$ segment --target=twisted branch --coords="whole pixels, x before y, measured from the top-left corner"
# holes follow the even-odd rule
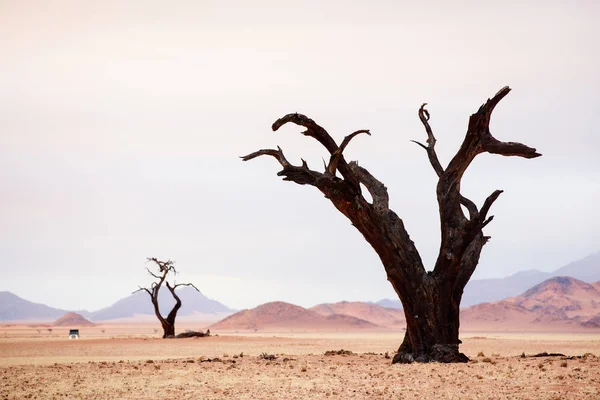
[[[439,160],[435,149],[435,145],[437,141],[429,124],[430,114],[425,107],[428,103],[423,103],[419,109],[418,114],[421,121],[425,128],[428,138],[425,145],[412,139],[411,142],[416,143],[426,151],[431,165],[439,178],[445,172]],[[475,218],[478,212],[477,207],[471,200],[461,195],[460,200],[461,204],[468,210],[471,219]]]

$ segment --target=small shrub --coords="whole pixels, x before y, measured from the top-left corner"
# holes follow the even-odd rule
[[[485,355],[483,351],[479,351],[477,355],[477,357],[485,357]]]
[[[266,353],[267,352],[264,352],[260,354],[259,359],[270,360],[274,360],[278,358],[275,355]]]
[[[482,362],[488,363],[492,363],[492,362],[491,358],[487,357],[486,357],[482,359]]]
[[[323,354],[327,356],[336,355],[350,355],[354,354],[352,351],[348,350],[341,349],[339,350],[333,350],[327,351]]]
[[[562,361],[564,362],[561,362],[560,366],[566,368],[568,365],[567,361]]]

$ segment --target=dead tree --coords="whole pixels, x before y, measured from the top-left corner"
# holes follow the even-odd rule
[[[175,337],[175,321],[177,313],[182,305],[181,299],[176,293],[176,288],[182,286],[188,286],[193,287],[196,291],[200,291],[191,283],[180,283],[171,285],[167,279],[168,274],[172,272],[174,276],[177,273],[172,260],[162,261],[155,258],[146,259],[155,263],[159,270],[158,274],[153,273],[150,269],[146,268],[149,274],[159,281],[153,282],[150,288],[141,287],[133,293],[141,291],[145,291],[150,295],[156,316],[160,322],[164,331],[163,338]],[[160,313],[158,298],[159,292],[164,283],[176,302],[166,318]]]
[[[485,153],[532,158],[541,156],[535,149],[519,143],[498,141],[490,132],[489,127],[491,114],[496,106],[511,90],[505,86],[470,117],[464,141],[446,168],[442,167],[435,150],[436,139],[429,123],[430,115],[423,104],[417,112],[427,134],[426,144],[415,142],[425,150],[438,179],[436,192],[439,208],[441,231],[441,243],[439,253],[432,271],[426,271],[420,256],[401,219],[388,207],[389,201],[386,186],[355,161],[347,163],[342,152],[354,137],[363,133],[370,135],[369,130],[359,130],[345,137],[339,147],[327,131],[310,118],[300,114],[289,114],[278,120],[271,127],[275,131],[288,122],[307,128],[302,134],[318,140],[331,155],[323,173],[310,169],[304,159],[301,166],[292,165],[285,157],[281,149],[263,149],[241,158],[246,161],[265,155],[274,157],[283,168],[277,175],[298,184],[314,186],[328,198],[338,210],[348,218],[378,254],[387,273],[387,277],[403,304],[407,325],[406,334],[392,362],[408,363],[415,361],[465,362],[469,359],[459,351],[459,308],[464,288],[475,270],[483,247],[490,237],[484,235],[482,229],[492,221],[493,216],[488,216],[489,210],[502,191],[496,189],[484,202],[481,208],[461,194],[460,187],[464,172],[478,154]],[[361,183],[371,195],[372,202],[368,202],[361,192]]]

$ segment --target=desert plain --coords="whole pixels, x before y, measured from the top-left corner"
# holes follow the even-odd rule
[[[312,399],[600,399],[600,336],[596,333],[500,332],[463,332],[461,350],[472,359],[467,364],[429,364],[391,365],[391,359],[402,337],[401,331],[247,331],[213,332],[209,338],[162,339],[153,324],[112,324],[81,329],[80,340],[68,340],[67,329],[54,328],[51,333],[42,327],[14,325],[0,327],[0,399]],[[566,356],[530,357],[541,352],[561,353]],[[344,349],[352,354],[324,355],[327,351]],[[178,331],[200,327],[182,325]]]

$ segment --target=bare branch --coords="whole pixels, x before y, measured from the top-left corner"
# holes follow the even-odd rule
[[[175,289],[180,286],[188,286],[193,288],[197,291],[200,292],[200,290],[192,283],[180,283],[178,284],[174,284],[173,289]]]
[[[134,294],[141,291],[146,291],[152,298],[152,294],[150,290],[146,288],[140,287],[138,289],[131,293]]]
[[[482,142],[482,149],[488,153],[506,156],[516,156],[530,159],[533,158],[539,157],[543,154],[538,153],[536,149],[517,142],[503,142],[496,139],[490,135],[488,139]]]
[[[313,120],[301,114],[294,113],[292,114],[288,114],[274,122],[272,126],[272,131],[277,131],[282,126],[290,122],[306,128],[306,131],[302,132],[303,135],[313,137],[323,145],[329,152],[331,154],[337,150],[337,145],[333,139],[324,128],[319,125]]]
[[[491,216],[482,222],[480,226],[482,227],[479,229],[482,229],[490,223],[494,218],[493,214],[492,216]]]
[[[489,115],[491,115],[491,114],[496,106],[511,90],[508,86],[505,86],[496,93],[492,98],[487,100],[485,104],[481,106],[479,112],[483,111]],[[489,124],[489,119],[488,122]]]
[[[146,266],[146,268],[147,272],[152,276],[158,279],[162,278],[160,277],[162,276],[159,276],[150,271]]]
[[[292,114],[288,114],[274,122],[272,126],[273,131],[277,131],[282,126],[290,122],[306,128],[306,131],[302,132],[303,135],[313,137],[326,148],[331,156],[339,149],[335,141],[324,128],[319,125],[313,120],[301,114],[295,113]],[[356,183],[356,178],[351,175],[346,162],[342,154],[339,154],[337,162],[337,168],[340,172],[341,175],[352,183]],[[326,166],[325,168],[326,172],[328,169]]]
[[[416,141],[412,141],[416,143],[426,150],[429,160],[436,173],[438,177],[441,176],[444,170],[440,163],[437,155],[435,149],[436,139],[431,128],[429,124],[430,114],[425,108],[428,103],[423,103],[418,112],[419,117],[421,121],[425,128],[428,137],[426,142],[428,146],[426,146]]]
[[[415,143],[427,151],[428,147],[423,144],[422,143],[415,140],[411,140],[411,142]]]
[[[369,130],[359,130],[345,137],[338,149],[331,155],[330,159],[329,164],[326,168],[326,171],[334,177],[337,169],[338,163],[342,154],[346,147],[354,137],[362,133],[364,133],[370,136],[371,134]]]
[[[264,155],[268,155],[273,157],[277,159],[280,164],[285,168],[291,165],[287,160],[284,155],[279,145],[277,150],[271,149],[262,149],[252,153],[245,156],[240,157],[244,161],[248,161],[260,156]],[[305,164],[305,162],[302,163]]]
[[[430,162],[439,179],[445,171],[441,164],[435,150],[435,145],[437,141],[429,124],[430,114],[425,107],[428,103],[423,103],[418,112],[419,117],[425,128],[428,137],[427,141],[427,146],[415,140],[411,140],[412,142],[417,144],[421,147],[426,150]],[[469,212],[470,219],[473,219],[477,214],[478,210],[474,202],[462,195],[460,197],[460,202]]]
[[[487,197],[480,211],[480,217],[481,219],[485,219],[489,210],[492,205],[503,191],[501,190],[495,190],[491,195]]]

